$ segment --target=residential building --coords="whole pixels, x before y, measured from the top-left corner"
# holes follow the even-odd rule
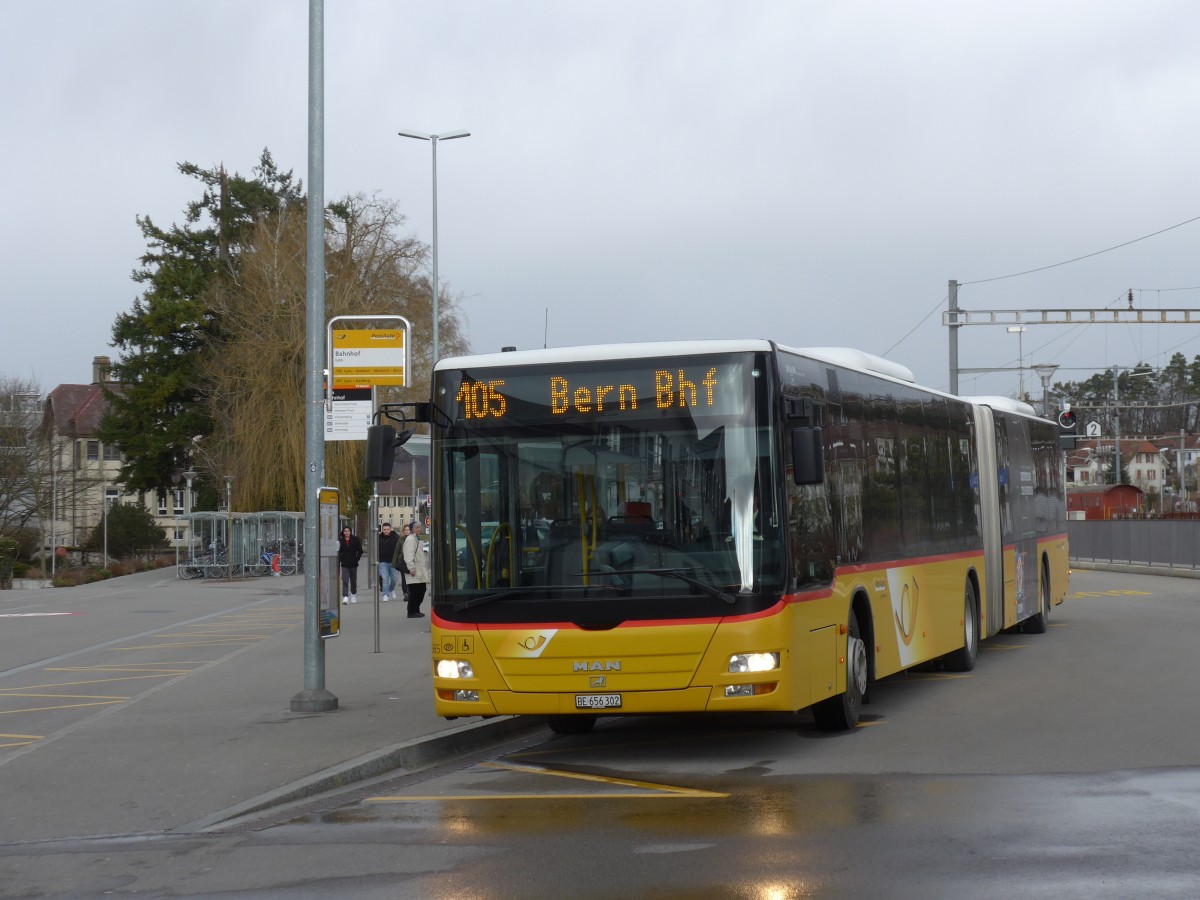
[[[186,521],[178,518],[184,514],[185,489],[175,489],[161,496],[139,497],[138,493],[126,493],[116,480],[123,462],[120,447],[100,441],[99,426],[109,404],[103,390],[119,391],[119,387],[110,380],[111,360],[106,356],[95,356],[92,362],[92,381],[88,384],[62,384],[50,391],[45,400],[41,438],[49,443],[53,493],[47,534],[52,546],[80,546],[88,540],[93,530],[101,522],[104,504],[141,502],[166,532],[169,540],[177,546],[186,546]]]
[[[1067,492],[1067,506],[1068,518],[1073,519],[1103,520],[1141,515],[1143,511],[1143,491],[1136,486],[1122,484],[1118,485],[1103,484],[1070,487]]]

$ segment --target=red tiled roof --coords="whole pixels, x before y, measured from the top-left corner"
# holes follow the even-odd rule
[[[98,433],[100,422],[109,406],[101,385],[63,384],[52,390],[47,397],[45,420],[53,425],[58,434],[76,438],[93,436]],[[107,384],[109,391],[120,390],[116,384]]]

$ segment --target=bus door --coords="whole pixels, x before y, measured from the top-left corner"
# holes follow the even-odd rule
[[[996,438],[998,493],[1003,547],[1013,547],[1011,556],[1006,552],[1004,556],[1005,599],[1012,598],[1017,622],[1038,611],[1037,584],[1038,566],[1036,521],[1034,511],[1035,480],[1032,457],[1029,448],[1028,422],[1023,418],[994,411]]]
[[[993,635],[1004,629],[1004,611],[1006,588],[1011,582],[1005,571],[1004,552],[1009,536],[1000,502],[1001,483],[1008,480],[999,456],[1001,444],[997,431],[1003,425],[988,406],[975,406],[976,456],[977,471],[972,476],[977,485],[980,507],[980,526],[984,550],[984,578],[985,590],[983,615],[984,635]],[[1005,461],[1007,456],[1005,439]]]

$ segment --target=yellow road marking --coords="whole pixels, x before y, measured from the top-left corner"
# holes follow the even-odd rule
[[[30,685],[12,689],[0,689],[0,695],[9,690],[49,689],[81,685],[101,684],[115,682],[130,681],[148,678],[160,678],[173,677],[178,674],[189,674],[189,672],[174,673],[169,671],[161,673],[150,673],[134,676],[127,676],[112,678],[107,678],[46,684]]]
[[[113,673],[124,672],[131,672],[151,674],[159,673],[166,674],[186,674],[196,670],[192,669],[181,669],[176,667],[182,665],[198,666],[207,664],[208,660],[204,662],[170,663],[148,663],[140,665],[104,665],[73,667],[48,667],[43,671],[85,672],[90,671]]]
[[[198,641],[170,642],[157,644],[110,648],[116,651],[153,650],[157,649],[196,646],[223,646],[240,644],[245,645],[252,643],[251,641],[228,641],[214,640],[208,641],[196,640]]]
[[[637,789],[633,792],[575,793],[537,793],[400,796],[383,796],[367,798],[366,802],[378,803],[391,802],[413,802],[512,799],[656,799],[668,798],[713,799],[727,798],[728,794],[627,779],[562,771],[535,766],[507,763],[488,762],[480,764],[480,768],[493,768],[525,774],[544,775]]]
[[[1076,598],[1095,597],[1114,597],[1129,596],[1133,597],[1148,596],[1152,596],[1151,592],[1122,589],[1115,589],[1106,591],[1082,591],[1073,593],[1068,595],[1068,599]]]
[[[120,701],[131,699],[127,696],[121,697],[94,695],[72,694],[39,693],[29,692],[18,689],[6,689],[0,692],[0,697],[38,697],[64,699],[87,699]]]
[[[299,619],[294,622],[290,622],[286,624],[272,622],[260,623],[246,622],[238,623],[237,627],[241,629],[250,628],[289,628],[290,625],[298,624]],[[196,625],[188,625],[188,628],[198,628],[222,630],[233,627],[229,625],[207,624],[200,623]]]
[[[0,715],[15,714],[20,714],[43,711],[49,711],[105,705],[113,705],[124,702],[124,700],[110,700],[87,703],[71,704],[66,704],[55,706],[16,709],[12,710],[0,710]]]
[[[0,738],[7,739],[18,739],[39,740],[44,738],[45,736],[9,733],[0,733]]]
[[[0,743],[0,749],[27,746],[41,739],[40,737],[36,737],[30,736],[34,738],[30,740],[12,741],[4,743]],[[0,735],[0,740],[7,736],[4,735]]]
[[[554,800],[577,799],[666,799],[720,797],[728,796],[716,794],[708,795],[703,794],[687,795],[660,793],[632,793],[617,792],[613,793],[559,793],[537,794],[477,794],[386,796],[366,798],[364,802],[371,803],[430,802],[457,802],[479,800]]]
[[[677,794],[713,797],[727,797],[727,794],[702,791],[695,789],[618,778],[607,776],[593,775],[549,769],[545,767],[512,763],[486,762],[480,766],[530,774],[538,774],[608,784],[612,784],[649,790],[664,791]]]

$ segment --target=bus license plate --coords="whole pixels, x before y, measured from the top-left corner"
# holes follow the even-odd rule
[[[619,708],[621,705],[621,694],[592,694],[590,695],[576,695],[575,700],[577,709],[602,709]]]

